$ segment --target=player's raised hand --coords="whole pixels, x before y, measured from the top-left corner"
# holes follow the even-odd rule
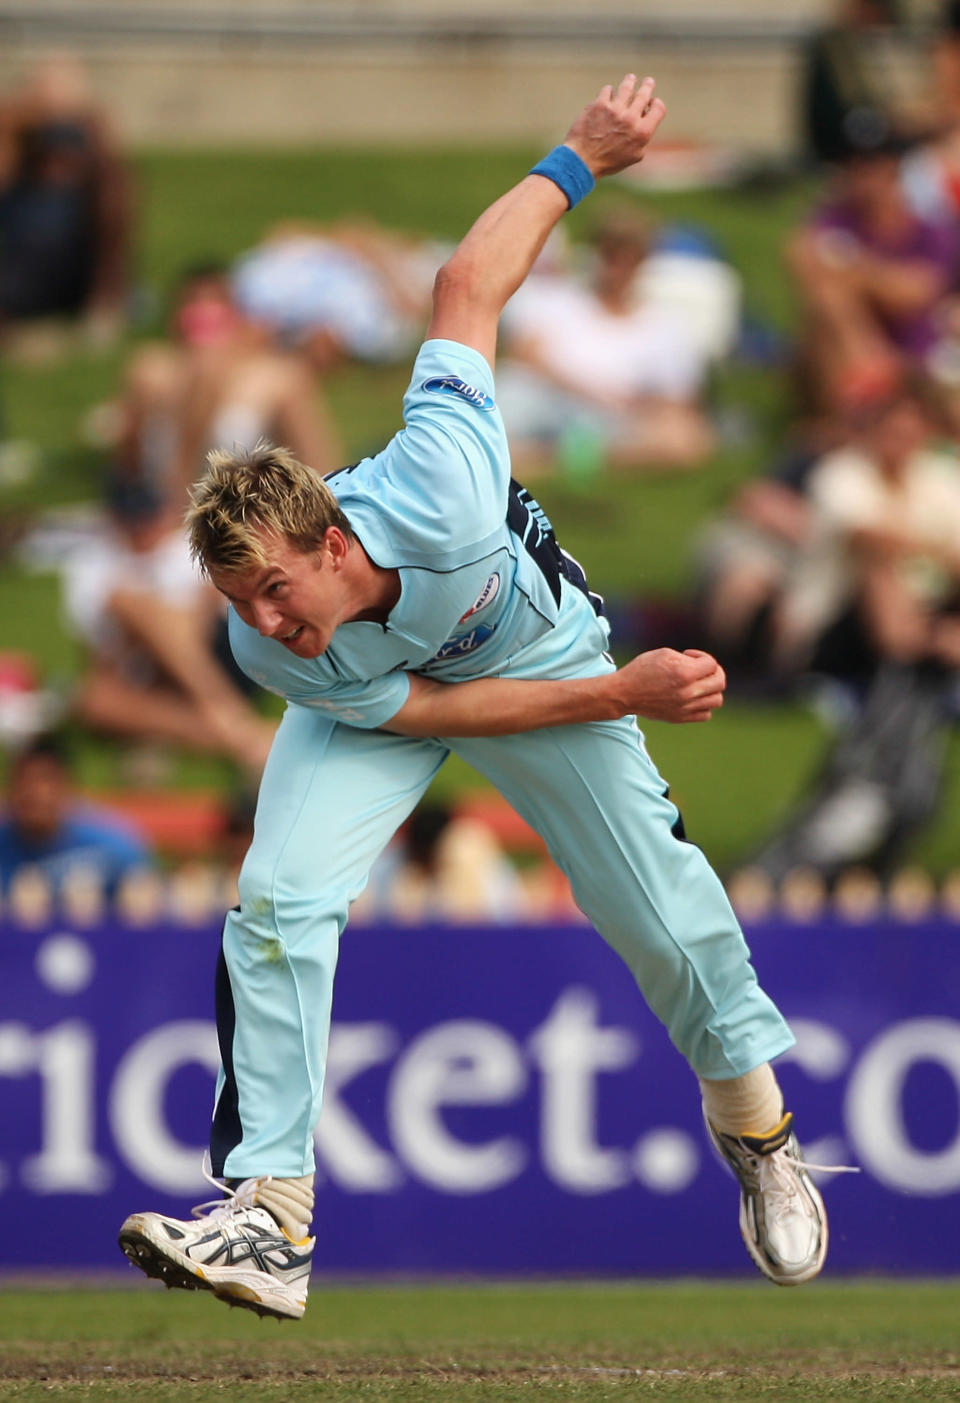
[[[655,82],[651,76],[638,81],[634,74],[627,74],[615,89],[609,85],[603,88],[597,98],[582,111],[569,130],[564,144],[572,148],[587,165],[596,178],[616,173],[640,161],[649,143],[664,117],[666,110],[662,101],[654,96]]]
[[[634,713],[648,719],[679,723],[708,721],[713,712],[722,705],[726,679],[723,669],[710,654],[697,650],[688,650],[682,653],[669,648],[659,648],[638,655],[615,673],[615,683],[625,713]]]

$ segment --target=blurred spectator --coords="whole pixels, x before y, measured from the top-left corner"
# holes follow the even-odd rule
[[[0,816],[0,892],[6,896],[17,875],[27,869],[40,873],[56,896],[77,872],[95,883],[111,898],[120,880],[129,872],[149,865],[152,857],[136,830],[107,809],[82,802],[75,793],[67,749],[61,738],[49,734],[35,738],[28,746],[14,755],[10,763],[5,810]]]
[[[904,159],[904,182],[911,205],[922,218],[955,220],[960,206],[960,3],[956,0],[946,0],[941,9],[939,26],[933,44],[931,81],[932,97],[935,119],[925,141],[916,144]]]
[[[909,205],[901,179],[899,147],[888,142],[871,151],[850,156],[836,174],[832,192],[813,218],[791,238],[787,259],[800,297],[802,320],[800,358],[803,390],[813,408],[830,412],[859,405],[891,391],[907,375],[925,367],[945,329],[939,322],[957,273],[958,238],[955,225],[921,219]]]
[[[955,129],[960,123],[960,0],[940,0],[939,19],[933,47],[933,75],[936,109],[943,125]]]
[[[50,728],[58,719],[63,704],[54,690],[41,686],[40,670],[34,657],[28,652],[0,649],[0,746],[6,744],[17,745]]]
[[[903,158],[902,177],[907,200],[920,219],[956,228],[960,217],[960,2],[949,0],[942,8],[941,25],[934,47],[934,88],[937,123],[928,140],[917,145]],[[955,292],[946,306],[943,319],[947,331],[929,359],[929,370],[944,384],[955,390],[960,383],[960,300]]]
[[[834,651],[837,669],[849,670],[856,653],[863,655],[859,673],[867,676],[882,658],[905,663],[931,661],[952,668],[960,666],[960,632],[955,607],[960,584],[960,470],[955,449],[936,448],[932,443],[934,428],[928,407],[914,392],[903,391],[877,407],[858,440],[822,458],[810,475],[808,491],[819,521],[820,545],[807,566],[807,576],[816,575],[820,597],[833,597],[840,642],[829,632],[820,642],[815,659],[829,666]],[[859,642],[854,648],[850,619]]]
[[[711,236],[696,225],[671,224],[657,230],[651,247],[641,263],[636,276],[637,299],[649,307],[662,307],[683,322],[685,331],[708,368],[716,364],[735,351],[742,334],[742,282],[739,274],[726,259]]]
[[[793,872],[816,873],[830,882],[850,866],[865,866],[888,876],[903,859],[908,843],[935,814],[944,775],[946,741],[951,720],[950,698],[941,669],[887,662],[880,665],[866,691],[861,708],[843,725],[806,793],[752,865],[776,882]]]
[[[354,908],[353,919],[382,919],[409,924],[427,922],[507,922],[524,919],[524,892],[519,877],[489,828],[475,819],[457,816],[448,805],[427,799],[418,806],[403,829],[398,842],[389,847],[374,866],[367,889]]]
[[[572,474],[590,474],[605,463],[619,467],[690,467],[702,463],[713,447],[712,428],[700,402],[712,351],[690,324],[694,321],[669,304],[671,296],[657,297],[644,273],[653,238],[646,220],[634,211],[608,216],[593,233],[591,266],[587,280],[558,275],[535,277],[509,304],[505,325],[509,356],[498,368],[498,398],[507,428],[515,470],[520,477],[535,475],[555,463]]]
[[[239,309],[225,268],[210,263],[185,272],[177,293],[170,340],[142,345],[134,354],[126,371],[123,397],[113,409],[113,422],[108,426],[119,474],[128,482],[139,481],[168,497],[178,512],[186,501],[186,489],[202,471],[205,454],[213,447],[253,446],[262,436],[287,445],[297,457],[325,473],[342,462],[337,436],[310,364],[301,353],[276,349]]]
[[[930,634],[931,618],[951,608],[954,593],[960,586],[960,474],[954,450],[931,447],[934,430],[927,404],[906,389],[798,441],[771,473],[744,484],[727,513],[708,527],[698,542],[699,595],[710,641],[731,668],[748,665],[774,683],[793,682],[811,670],[846,679],[858,689],[868,682],[882,658],[912,662],[929,656],[954,666],[947,621],[942,623],[943,639],[936,646]]]
[[[837,7],[834,23],[815,33],[808,43],[801,61],[800,116],[805,153],[816,161],[828,163],[846,160],[851,154],[878,148],[893,138],[912,136],[929,124],[930,114],[902,30],[898,27],[899,7],[896,0],[843,0]]]
[[[288,221],[269,230],[262,243],[241,258],[234,272],[235,297],[246,315],[269,330],[283,345],[300,347],[321,374],[345,359],[373,362],[393,361],[405,355],[421,333],[429,310],[433,277],[443,254],[432,245],[384,230],[371,223],[348,222],[322,227]]]
[[[226,649],[222,600],[194,569],[178,520],[146,484],[119,482],[113,492],[110,530],[78,546],[64,564],[64,601],[69,622],[90,648],[90,663],[75,699],[75,714],[85,724],[112,735],[227,755],[248,773],[260,772],[272,739],[273,725],[258,715],[241,686]]]
[[[530,923],[583,924],[587,919],[576,904],[568,878],[548,856],[522,868],[518,872],[523,894],[522,919]]]
[[[710,521],[694,540],[695,602],[706,631],[707,644],[726,668],[733,691],[745,687],[771,695],[795,684],[798,670],[808,658],[811,636],[818,622],[784,609],[795,573],[802,571],[817,534],[817,518],[807,494],[808,479],[823,450],[822,434],[815,441],[810,435],[795,442],[768,472],[746,481],[722,516]]]
[[[37,66],[21,89],[0,102],[0,330],[39,318],[80,318],[93,338],[108,339],[119,330],[125,315],[130,275],[131,194],[129,170],[119,153],[106,117],[93,98],[82,65],[72,56],[58,55]]]
[[[960,470],[955,453],[931,448],[931,423],[923,403],[912,393],[900,393],[878,408],[858,440],[823,457],[811,471],[806,489],[816,521],[814,541],[782,607],[808,624],[808,647],[801,657],[809,670],[844,679],[858,703],[806,801],[760,858],[760,865],[777,878],[794,866],[812,866],[829,875],[849,861],[889,864],[913,832],[933,811],[941,779],[944,742],[960,655]]]

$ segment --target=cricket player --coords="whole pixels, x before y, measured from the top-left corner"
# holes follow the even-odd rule
[[[231,605],[231,645],[242,669],[289,701],[264,772],[252,845],[240,877],[240,907],[227,916],[218,973],[217,1016],[222,1061],[211,1135],[211,1168],[227,1196],[184,1222],[155,1213],[135,1213],[121,1226],[121,1248],[146,1274],[281,1318],[299,1318],[304,1312],[313,1249],[313,1132],[320,1114],[338,940],[374,859],[419,800],[450,751],[490,779],[545,840],[588,918],[622,958],[698,1080],[709,1134],[741,1184],[741,1230],[754,1263],[774,1282],[794,1285],[818,1274],[828,1245],[823,1204],[802,1160],[770,1061],[793,1044],[790,1029],[757,982],[741,932],[719,881],[698,848],[690,844],[635,723],[637,713],[681,721],[705,720],[722,699],[724,675],[709,655],[656,650],[617,670],[607,655],[607,625],[578,565],[561,551],[540,506],[513,481],[492,371],[500,312],[530,270],[551,228],[596,182],[639,161],[665,114],[651,79],[629,75],[582,110],[561,144],[479,218],[437,276],[430,324],[404,402],[404,426],[382,453],[324,479],[278,448],[215,454],[193,494],[187,524],[195,557]]]

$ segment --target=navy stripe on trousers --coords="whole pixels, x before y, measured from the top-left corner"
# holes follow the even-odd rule
[[[225,1079],[215,1110],[211,1129],[210,1148],[213,1176],[223,1177],[226,1157],[242,1140],[242,1131],[238,1103],[238,1092],[233,1063],[233,1048],[236,1020],[234,999],[225,957],[221,943],[216,972],[215,999],[217,1029],[220,1055]]]

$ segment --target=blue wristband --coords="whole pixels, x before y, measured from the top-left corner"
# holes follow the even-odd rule
[[[588,167],[578,154],[566,145],[559,145],[533,167],[529,173],[542,176],[550,180],[561,189],[568,201],[568,207],[572,208],[593,190],[596,182]]]

